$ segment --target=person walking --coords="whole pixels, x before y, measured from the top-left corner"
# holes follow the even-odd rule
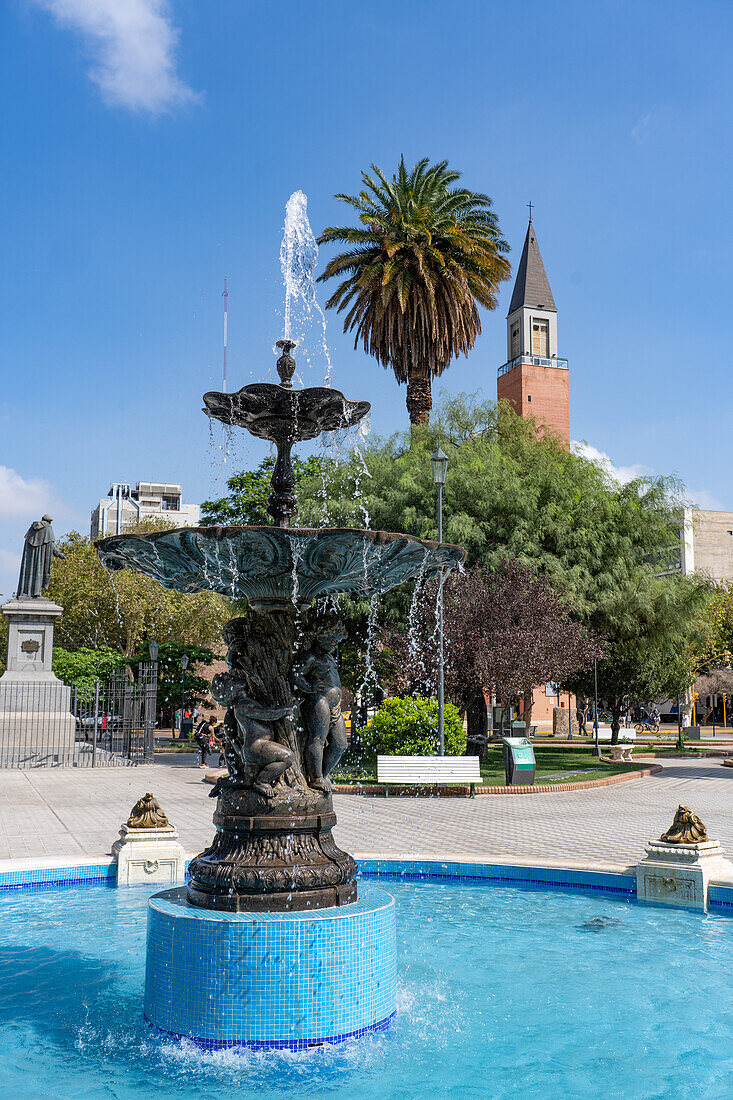
[[[586,709],[578,705],[576,713],[578,724],[579,735],[587,736],[586,717]]]
[[[194,738],[200,753],[200,760],[199,767],[206,767],[206,757],[210,749],[210,744],[214,737],[214,728],[215,716],[202,720]]]
[[[223,741],[224,725],[222,721],[215,729],[215,749],[218,753],[218,767],[220,768],[225,766],[225,760],[223,748]]]

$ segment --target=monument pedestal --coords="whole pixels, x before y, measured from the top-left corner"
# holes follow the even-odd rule
[[[71,689],[57,678],[52,671],[53,637],[54,623],[63,614],[60,606],[43,597],[22,597],[11,600],[0,608],[9,625],[7,669],[0,679],[0,762],[5,766],[21,765],[35,759],[51,757],[53,763],[73,754],[75,739],[75,717],[70,713]]]
[[[637,898],[641,901],[707,911],[708,888],[710,881],[733,881],[733,864],[725,857],[718,841],[706,840],[694,843],[670,843],[660,840],[651,842],[647,848],[647,855],[637,866]]]

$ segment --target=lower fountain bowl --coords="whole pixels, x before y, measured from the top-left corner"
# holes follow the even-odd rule
[[[395,1012],[396,982],[395,902],[389,893],[368,883],[360,887],[360,899],[351,905],[301,912],[226,912],[200,908],[187,902],[185,887],[156,893],[149,901],[145,1003],[145,1018],[155,1027],[174,1036],[190,1038],[209,1050],[236,1046],[301,1050],[325,1043],[336,1043],[387,1027]]]

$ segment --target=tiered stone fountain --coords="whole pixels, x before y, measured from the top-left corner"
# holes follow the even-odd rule
[[[465,557],[462,549],[401,534],[346,528],[299,529],[289,525],[297,510],[291,452],[294,443],[357,424],[370,410],[368,402],[353,402],[331,387],[292,388],[294,342],[283,340],[277,366],[281,384],[253,383],[232,394],[208,392],[204,398],[207,415],[276,443],[277,457],[268,509],[275,526],[189,528],[107,538],[96,545],[102,562],[110,569],[130,567],[182,592],[212,590],[248,602],[247,614],[229,621],[224,632],[229,670],[215,677],[211,692],[227,709],[224,738],[228,776],[217,783],[216,835],[210,847],[191,862],[188,886],[156,895],[150,901],[145,1011],[152,1025],[213,1047],[245,1044],[299,1048],[385,1027],[395,1010],[395,940],[393,900],[374,885],[357,893],[355,860],[337,847],[331,832],[336,822],[328,778],[346,745],[333,629],[297,643],[300,616],[320,597],[338,593],[371,597],[413,578],[452,568]]]

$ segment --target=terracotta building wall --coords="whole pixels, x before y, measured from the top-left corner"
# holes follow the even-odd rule
[[[570,439],[569,390],[569,371],[557,368],[520,364],[497,379],[497,397],[510,401],[517,414],[525,418],[532,417],[544,424],[568,443]]]
[[[517,366],[497,379],[497,399],[506,400],[511,403],[516,413],[521,416],[527,415],[524,410],[522,400],[523,393],[522,382],[522,366]]]
[[[553,711],[555,707],[570,709],[574,714],[577,703],[574,695],[569,696],[564,690],[559,696],[546,696],[545,685],[534,688],[533,692],[532,725],[538,724],[541,728],[538,732],[543,732],[552,729]]]

